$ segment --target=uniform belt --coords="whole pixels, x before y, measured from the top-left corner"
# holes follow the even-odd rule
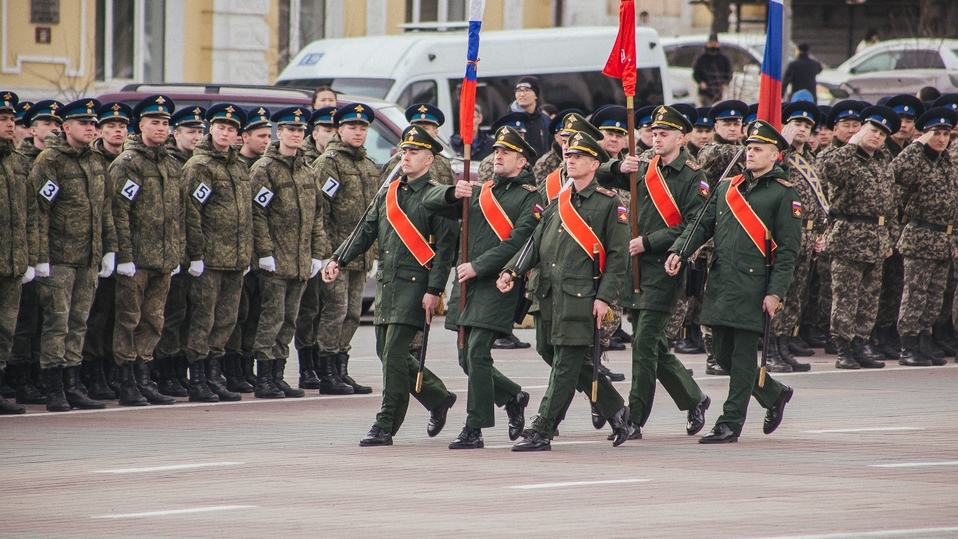
[[[829,216],[835,219],[853,223],[873,224],[875,225],[884,226],[886,222],[885,216],[880,216],[876,217],[850,214],[844,214],[835,212],[831,212]]]
[[[911,219],[907,222],[921,228],[951,235],[953,231],[953,225],[943,225],[921,220],[917,219]]]

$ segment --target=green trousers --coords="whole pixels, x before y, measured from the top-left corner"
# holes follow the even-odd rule
[[[404,420],[408,406],[410,393],[427,409],[431,411],[441,405],[447,397],[449,393],[442,381],[428,369],[425,369],[421,393],[415,393],[415,385],[418,369],[418,360],[409,353],[409,345],[419,328],[401,324],[375,325],[376,337],[376,349],[383,366],[383,397],[381,409],[377,416],[374,425],[386,430],[393,434],[397,434]]]
[[[717,362],[730,375],[728,396],[723,406],[723,414],[717,419],[716,424],[726,424],[736,435],[740,435],[745,419],[750,396],[754,396],[760,405],[767,409],[773,405],[783,390],[783,385],[767,375],[765,379],[764,387],[760,388],[758,384],[759,371],[756,356],[758,342],[761,336],[758,332],[724,326],[712,326],[713,351]]]
[[[629,399],[630,421],[643,427],[651,413],[657,380],[662,384],[680,410],[687,411],[699,403],[702,398],[702,392],[685,367],[669,350],[665,329],[670,317],[670,313],[643,309],[634,311],[632,324],[634,339],[632,346],[632,379]]]
[[[459,350],[459,363],[468,377],[468,389],[466,426],[474,428],[490,428],[495,426],[495,408],[503,406],[521,390],[521,386],[508,378],[494,366],[491,351],[494,342],[498,336],[498,332],[482,328],[467,327],[465,347]]]

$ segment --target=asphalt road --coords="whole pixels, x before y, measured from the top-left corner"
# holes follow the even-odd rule
[[[446,449],[465,421],[466,379],[456,363],[454,334],[440,330],[438,320],[430,341],[428,363],[460,397],[445,429],[436,439],[425,436],[427,413],[415,400],[393,447],[359,448],[358,441],[370,427],[379,405],[380,374],[371,326],[360,327],[350,368],[355,378],[377,388],[372,396],[326,397],[311,391],[306,398],[264,402],[245,394],[243,402],[134,408],[52,414],[32,405],[25,416],[0,416],[0,538],[218,537],[958,537],[958,424],[954,412],[958,396],[958,364],[934,368],[905,368],[891,362],[881,371],[836,371],[833,356],[815,355],[812,372],[778,376],[796,390],[780,429],[769,437],[761,433],[763,411],[754,401],[740,443],[705,447],[684,433],[685,417],[662,390],[642,439],[613,449],[602,431],[592,429],[586,400],[577,397],[549,453],[519,454],[509,451],[505,412],[499,412],[497,427],[484,430],[485,450],[453,451]],[[533,415],[547,383],[548,369],[532,349],[496,351],[497,365],[533,394],[527,417]],[[704,375],[704,356],[680,356],[713,400],[706,431],[717,416],[727,391],[727,379]],[[628,371],[629,350],[610,354],[612,370]],[[522,340],[534,340],[532,330],[520,330]],[[287,378],[295,380],[295,362],[290,362]],[[615,384],[624,395],[629,382]]]

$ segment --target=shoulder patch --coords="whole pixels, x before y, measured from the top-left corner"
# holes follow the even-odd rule
[[[617,196],[617,192],[615,190],[609,189],[602,187],[597,187],[595,191],[609,197],[613,197]]]
[[[802,210],[802,206],[801,201],[793,200],[791,204],[793,217],[801,219],[803,215]]]
[[[205,204],[209,198],[212,193],[212,189],[204,183],[201,182],[196,188],[192,194],[193,197],[198,200],[201,204]]]
[[[329,198],[335,198],[336,195],[341,185],[339,181],[330,176],[323,185],[321,189]]]
[[[126,182],[121,190],[121,195],[131,201],[134,201],[140,189],[140,186],[128,178]]]
[[[622,223],[628,223],[628,209],[624,206],[620,205],[617,207],[618,221]]]
[[[686,162],[686,166],[687,166],[693,170],[698,170],[701,168],[694,160],[690,159],[689,158]]]
[[[776,178],[776,181],[788,188],[790,188],[794,186],[789,182],[781,178]]]
[[[264,185],[254,198],[254,201],[263,208],[267,208],[269,204],[274,196],[274,193],[266,187]]]
[[[699,185],[699,192],[700,196],[704,197],[708,197],[710,193],[710,186],[706,180],[700,180]]]
[[[537,203],[535,204],[534,204],[532,213],[536,221],[540,221],[542,217],[544,210],[543,206]]]
[[[527,184],[520,184],[520,186],[530,192],[537,192],[537,189],[535,185]]]
[[[41,188],[39,192],[40,196],[41,196],[48,201],[51,202],[55,199],[60,189],[58,185],[54,182],[52,180],[48,180]]]

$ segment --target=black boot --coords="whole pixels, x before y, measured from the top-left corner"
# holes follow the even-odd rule
[[[336,365],[338,368],[338,372],[342,381],[353,388],[354,394],[372,394],[372,387],[358,384],[348,373],[348,367],[349,355],[344,352],[338,352],[335,357]]]
[[[678,354],[697,354],[701,352],[693,336],[693,326],[684,326],[684,336],[675,342],[674,352]]]
[[[839,349],[833,338],[829,338],[824,345],[824,352],[827,354],[839,354]]]
[[[298,387],[302,389],[320,389],[320,381],[317,375],[316,368],[316,363],[317,347],[310,346],[302,348],[298,351],[299,375]]]
[[[790,348],[790,344],[794,339],[788,336],[780,336],[777,340],[777,345],[779,356],[784,363],[791,367],[792,372],[806,372],[811,369],[811,365],[806,363],[802,363],[796,360],[792,354]]]
[[[883,368],[885,365],[883,361],[876,360],[873,351],[869,350],[866,346],[865,340],[860,337],[855,337],[851,343],[852,350],[855,361],[863,368]],[[877,357],[883,358],[883,354]]]
[[[16,391],[16,402],[19,404],[47,404],[47,397],[40,392],[33,384],[30,374],[31,369],[29,363],[19,363],[6,367]]]
[[[609,378],[609,380],[613,382],[624,381],[626,376],[622,373],[617,373],[612,371],[607,366],[606,367],[601,359],[598,369],[601,374]],[[604,360],[604,352],[602,358]]]
[[[71,410],[71,406],[67,401],[64,391],[63,378],[63,367],[54,367],[47,369],[42,369],[42,373],[47,397],[46,410],[52,412],[66,412]]]
[[[484,444],[482,436],[481,429],[465,426],[455,440],[448,445],[449,449],[476,449],[483,448]]]
[[[0,398],[4,399],[16,397],[17,393],[15,388],[8,383],[6,373],[2,370],[0,370]],[[6,368],[10,368],[9,364]]]
[[[219,397],[211,391],[207,383],[205,360],[199,359],[189,363],[189,372],[190,376],[188,388],[189,402],[219,402]]]
[[[102,409],[106,407],[105,403],[101,401],[91,399],[87,394],[79,379],[80,366],[75,366],[64,369],[64,393],[67,401],[72,408],[85,409]]]
[[[207,384],[211,391],[217,395],[220,401],[238,401],[242,399],[241,394],[228,390],[225,384],[226,379],[222,372],[220,362],[220,358],[214,358],[211,356],[205,360],[207,372]]]
[[[115,395],[119,396],[121,392],[121,385],[120,381],[121,377],[120,368],[113,362],[112,367],[106,371],[106,382],[111,391],[113,391]]]
[[[902,346],[897,331],[894,327],[888,328],[880,328],[876,327],[872,332],[871,339],[872,348],[876,350],[887,360],[896,360],[900,358],[900,351]]]
[[[345,383],[339,376],[338,371],[333,364],[335,360],[333,356],[323,353],[318,353],[317,358],[320,371],[320,383],[319,394],[346,395],[354,394],[353,388]]]
[[[35,388],[41,393],[46,394],[47,390],[46,385],[47,376],[44,373],[38,360],[29,362],[29,376]]]
[[[247,382],[243,373],[241,364],[242,360],[240,356],[236,354],[227,354],[223,359],[223,370],[227,381],[226,386],[229,391],[240,393],[252,393],[254,389],[252,385]]]
[[[173,404],[176,402],[175,398],[161,394],[158,389],[158,386],[151,377],[151,362],[139,363],[134,365],[135,381],[141,395],[146,399],[149,404],[160,405]]]
[[[806,344],[811,348],[824,348],[827,340],[826,334],[820,329],[814,326],[804,325],[800,327],[799,335]]]
[[[273,381],[273,360],[256,360],[257,377],[254,392],[255,398],[265,398],[269,399],[284,398],[286,393],[276,387]]]
[[[955,356],[958,352],[958,337],[955,332],[951,319],[942,324],[937,324],[933,326],[932,333],[934,340],[938,347],[944,351],[947,356]]]
[[[88,393],[91,398],[99,400],[113,400],[117,399],[117,395],[110,387],[107,382],[104,370],[104,365],[105,359],[97,358],[98,359],[84,360],[83,363],[87,368],[88,380]]]
[[[806,344],[804,340],[796,336],[792,336],[787,339],[787,349],[792,357],[809,357],[815,355],[815,351]]]
[[[836,363],[836,368],[841,369],[860,369],[861,365],[858,364],[853,354],[850,343],[845,339],[841,337],[831,337],[830,342],[834,343],[838,356]]]
[[[711,335],[705,335],[704,340],[707,355],[706,362],[706,375],[728,376],[728,374],[717,362],[713,353],[713,343]]]
[[[901,346],[902,346],[898,363],[905,366],[932,366],[931,360],[920,353],[919,348],[919,337],[912,335],[901,335]]]
[[[172,360],[172,374],[177,380],[182,388],[189,388],[190,383],[189,370],[190,363],[184,352],[175,356]]]
[[[188,397],[189,393],[185,387],[181,385],[179,379],[176,375],[175,362],[175,358],[154,359],[153,372],[158,374],[157,379],[157,384],[158,390],[161,394],[172,397]]]
[[[613,447],[616,447],[628,440],[632,432],[628,418],[628,408],[623,406],[617,413],[608,419],[608,423],[612,427],[613,433]]]
[[[273,382],[276,387],[284,393],[285,397],[290,398],[299,398],[305,396],[305,391],[293,388],[284,380],[284,376],[287,360],[285,359],[278,359],[273,362]]]
[[[255,386],[257,378],[255,370],[255,366],[254,359],[251,357],[242,356],[240,360],[240,365],[242,370],[243,376],[251,386]]]
[[[134,372],[134,365],[126,362],[117,367],[120,386],[120,391],[118,397],[118,403],[123,406],[146,406],[148,403],[147,399],[141,394]]]
[[[783,373],[792,372],[792,367],[783,361],[779,353],[777,338],[770,335],[768,343],[764,343],[766,352],[767,362],[767,368],[769,372],[776,373]]]
[[[13,403],[0,396],[0,415],[13,415],[24,414],[26,411],[25,407],[18,404]]]
[[[919,352],[930,360],[932,365],[937,366],[942,366],[948,363],[944,356],[944,352],[935,345],[931,333],[926,331],[919,334]]]

